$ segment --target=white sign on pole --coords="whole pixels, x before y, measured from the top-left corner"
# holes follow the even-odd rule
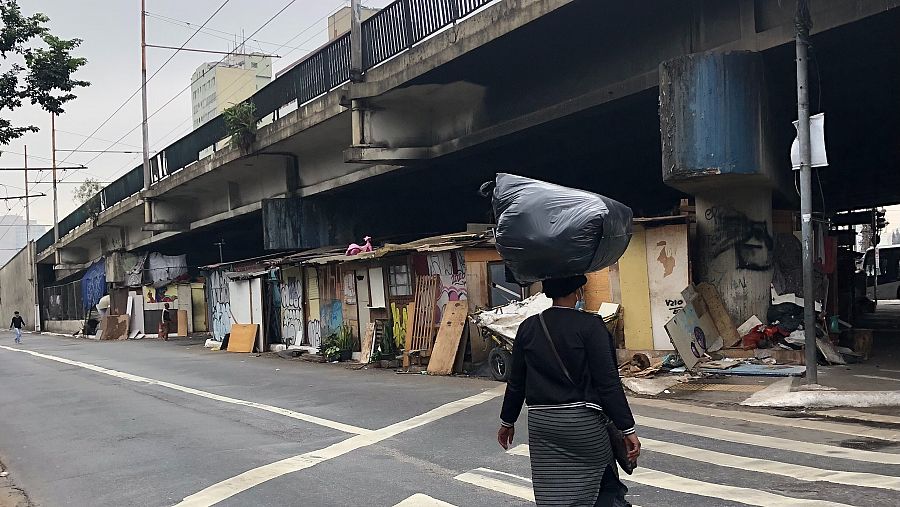
[[[811,166],[812,167],[823,167],[828,165],[825,146],[824,131],[824,113],[820,113],[810,117]],[[791,158],[793,170],[800,170],[800,158],[799,141],[796,136],[791,147]],[[798,121],[793,122],[795,130],[798,126]]]

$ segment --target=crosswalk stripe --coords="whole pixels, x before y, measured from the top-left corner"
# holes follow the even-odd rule
[[[484,468],[478,468],[471,471],[456,476],[455,479],[470,484],[502,493],[532,502],[535,501],[530,479],[515,475]],[[514,479],[518,484],[510,482],[506,479]]]
[[[847,485],[900,491],[900,477],[858,472],[847,472],[823,469],[757,458],[751,458],[724,453],[641,437],[644,450],[666,454],[720,466],[782,476],[810,482],[822,481]],[[528,444],[522,444],[509,450],[507,454],[530,457],[530,448]]]
[[[395,505],[394,507],[458,507],[454,505],[443,501],[441,501],[427,495],[421,494],[415,494]]]
[[[681,422],[665,420],[636,415],[634,419],[638,425],[642,426],[742,444],[816,455],[822,457],[846,459],[871,463],[894,464],[900,464],[900,454],[884,453],[845,448],[830,445],[793,440],[778,437],[733,431]]]
[[[900,431],[876,428],[871,428],[859,425],[818,421],[796,418],[787,418],[752,412],[726,410],[660,400],[638,398],[630,399],[629,404],[635,406],[642,406],[686,413],[696,416],[702,416],[731,419],[786,427],[795,429],[799,428],[871,438],[876,438],[891,441],[900,440]]]
[[[782,507],[851,507],[846,504],[817,500],[794,498],[754,489],[705,482],[645,468],[638,468],[632,475],[621,477],[626,482],[633,482],[647,486],[696,495],[721,499],[749,505],[768,507],[775,505]]]
[[[502,493],[531,502],[535,502],[531,479],[515,475],[486,468],[478,468],[455,477],[457,480]],[[512,484],[504,479],[509,478],[514,480],[520,484]],[[632,507],[641,507],[637,505],[632,504]]]
[[[883,376],[873,375],[868,375],[858,374],[853,376],[855,376],[855,377],[871,379],[882,380],[887,380],[891,381],[900,382],[900,379],[896,378]]]
[[[869,473],[835,471],[757,458],[751,458],[691,447],[679,444],[650,439],[642,438],[642,442],[647,450],[727,467],[783,476],[810,482],[822,481],[853,486],[886,489],[900,491],[900,477],[895,477]]]

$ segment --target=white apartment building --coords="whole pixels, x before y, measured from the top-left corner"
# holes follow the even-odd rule
[[[195,129],[220,114],[227,108],[246,99],[272,80],[272,58],[261,54],[252,54],[248,56],[228,56],[223,62],[208,62],[199,66],[192,75],[191,88],[192,111],[193,125]]]

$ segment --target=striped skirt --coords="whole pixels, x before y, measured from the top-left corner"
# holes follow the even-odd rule
[[[603,484],[604,474],[611,465],[614,473],[616,467],[606,429],[602,423],[602,414],[596,410],[585,407],[573,407],[533,410],[528,411],[528,423],[530,454],[535,501],[538,506],[585,507],[608,505],[628,505],[614,500],[617,496],[624,500],[624,487],[614,474],[607,474],[607,481],[613,480],[616,484]],[[608,493],[611,486],[613,493]]]

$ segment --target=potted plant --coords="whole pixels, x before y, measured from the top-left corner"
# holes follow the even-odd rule
[[[340,360],[341,352],[340,346],[338,345],[337,334],[332,334],[322,340],[319,349],[319,354],[324,357],[328,361],[336,361]]]
[[[231,144],[238,146],[243,153],[250,153],[253,143],[256,139],[257,127],[257,123],[260,119],[256,117],[256,109],[255,104],[251,101],[245,101],[227,108],[223,111],[223,115],[227,132],[231,135]]]
[[[334,345],[338,348],[339,361],[348,361],[352,358],[353,340],[352,330],[349,325],[344,324],[339,328],[335,336],[335,340]]]

